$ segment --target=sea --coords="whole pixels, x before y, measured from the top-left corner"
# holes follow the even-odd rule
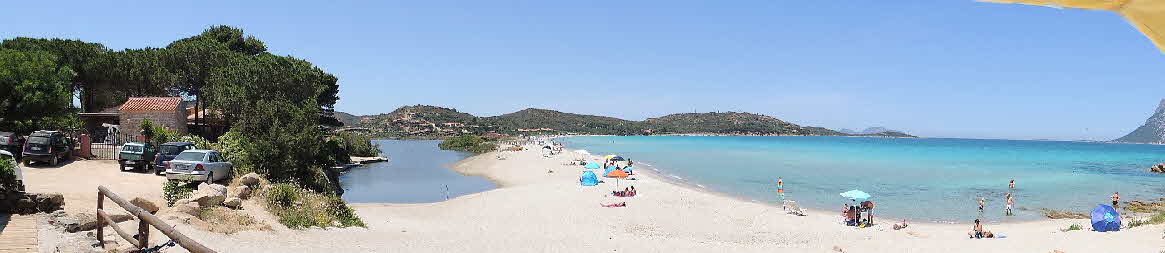
[[[341,187],[345,190],[342,199],[350,203],[422,203],[443,201],[447,199],[498,188],[493,182],[481,177],[461,175],[448,167],[453,164],[473,154],[463,152],[443,150],[438,148],[439,140],[375,140],[372,142],[380,147],[382,156],[388,157],[390,161],[355,168],[340,176]]]
[[[945,223],[967,223],[977,218],[989,221],[1005,222],[1044,219],[1042,208],[1082,213],[1088,213],[1099,204],[1111,204],[1110,196],[1118,191],[1123,200],[1156,200],[1165,196],[1165,175],[1148,172],[1150,165],[1165,162],[1165,145],[1151,145],[1086,142],[933,138],[828,137],[824,136],[576,136],[557,139],[571,149],[583,149],[595,154],[618,154],[680,183],[751,201],[779,205],[782,199],[776,192],[776,180],[783,178],[786,199],[795,200],[803,206],[820,210],[841,212],[843,205],[851,201],[838,194],[854,189],[868,192],[876,206],[874,216],[892,219],[906,219]],[[1011,191],[1007,185],[1012,178],[1016,181],[1014,216],[1004,216],[1005,194]],[[985,210],[980,214],[977,201],[980,197],[986,199]],[[647,194],[652,189],[639,189]]]

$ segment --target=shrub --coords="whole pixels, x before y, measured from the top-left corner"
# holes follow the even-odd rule
[[[1067,231],[1080,230],[1082,230],[1082,227],[1080,225],[1076,224],[1071,224],[1067,229]]]
[[[365,225],[355,212],[338,197],[319,193],[301,188],[294,184],[286,183],[273,184],[265,194],[268,211],[278,218],[279,222],[290,228],[299,229],[314,227],[329,227],[334,226],[343,227],[358,226],[363,227]]]
[[[7,156],[0,156],[0,194],[9,190],[18,190],[19,186],[16,180],[15,169],[13,165],[13,159]]]
[[[172,206],[178,200],[190,197],[195,189],[195,182],[191,180],[167,180],[163,184],[163,196],[167,202],[167,206]]]
[[[151,144],[158,145],[168,142],[179,141],[180,135],[175,131],[173,131],[163,126],[153,124],[149,119],[143,119],[139,124],[140,129],[142,129],[142,134]]]
[[[272,186],[267,193],[267,199],[269,204],[282,208],[290,208],[297,200],[299,187],[291,184],[283,183],[271,185]]]
[[[1152,224],[1158,224],[1165,223],[1165,211],[1160,211],[1151,216],[1148,220],[1148,222]]]
[[[349,154],[353,156],[368,157],[379,156],[381,151],[378,145],[372,143],[372,138],[371,136],[345,132],[341,132],[335,136],[335,139],[339,139],[342,143],[344,148]]]
[[[441,144],[440,142],[439,147],[444,150],[451,150],[476,153],[484,153],[496,150],[496,144],[493,143],[482,137],[473,135],[461,135],[463,136],[446,139]]]
[[[1131,220],[1125,225],[1127,229],[1128,228],[1132,228],[1150,224],[1144,219],[1134,219],[1132,220]]]
[[[214,144],[208,140],[199,136],[188,135],[179,137],[176,141],[181,142],[188,142],[193,144],[199,149],[216,149]]]

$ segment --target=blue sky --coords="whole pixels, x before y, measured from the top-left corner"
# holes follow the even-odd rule
[[[72,38],[101,43],[115,49],[163,46],[217,24],[236,26],[266,42],[272,53],[306,59],[341,79],[340,110],[360,114],[386,113],[401,105],[426,104],[446,106],[486,117],[533,107],[638,120],[677,112],[740,111],[768,114],[797,124],[841,128],[887,127],[929,137],[1092,139],[1114,139],[1141,125],[1165,94],[1165,56],[1125,21],[1113,13],[953,0],[931,1],[672,1],[379,1],[336,3],[281,1],[199,1],[195,4],[152,1],[9,2],[0,11],[0,39],[18,36]]]

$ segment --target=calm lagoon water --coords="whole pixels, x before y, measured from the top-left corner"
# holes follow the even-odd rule
[[[465,176],[451,170],[447,167],[467,157],[469,153],[441,150],[437,146],[441,141],[417,140],[375,140],[385,156],[389,157],[392,161],[355,168],[340,177],[341,184],[345,191],[342,197],[346,202],[361,203],[413,203],[436,202],[445,200],[447,185],[450,198],[497,188],[494,183],[481,177]]]
[[[561,138],[572,149],[585,149],[595,154],[616,153],[680,178],[683,182],[755,201],[778,204],[780,197],[774,193],[777,176],[784,177],[786,197],[820,210],[839,210],[848,201],[837,194],[853,189],[866,190],[877,204],[875,215],[929,221],[966,223],[978,217],[976,199],[987,197],[985,219],[991,221],[1022,221],[1042,218],[1041,208],[1087,213],[1098,204],[1110,202],[1109,195],[1118,190],[1124,200],[1156,199],[1165,196],[1165,176],[1147,172],[1149,165],[1165,162],[1165,146],[1081,142],[923,138],[919,139],[828,137],[676,136],[589,136]],[[1003,216],[1004,198],[1010,178],[1016,180],[1016,216]]]

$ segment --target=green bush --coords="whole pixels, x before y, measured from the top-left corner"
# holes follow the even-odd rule
[[[234,175],[244,175],[248,173],[255,172],[252,164],[249,159],[250,157],[246,145],[248,140],[242,135],[234,131],[230,131],[219,137],[218,141],[215,145],[215,148],[222,153],[223,158],[232,163],[234,167]]]
[[[347,153],[353,156],[366,157],[370,157],[379,156],[381,151],[378,145],[372,143],[372,137],[367,135],[358,134],[346,132],[341,132],[334,137],[341,140]]]
[[[265,194],[266,202],[268,211],[278,218],[279,222],[292,229],[300,229],[314,227],[346,227],[355,226],[364,227],[365,225],[352,209],[348,206],[337,196],[323,194],[301,188],[295,184],[285,183],[273,184]]]
[[[268,191],[266,196],[269,204],[282,208],[291,208],[294,203],[298,200],[299,192],[299,187],[291,184],[283,183],[279,184],[274,184]]]
[[[1082,227],[1080,225],[1076,224],[1071,224],[1067,229],[1067,231],[1080,230],[1082,230]]]
[[[13,159],[7,156],[0,156],[0,192],[4,192],[8,190],[18,190],[18,185],[16,180],[15,169],[12,163]]]
[[[193,144],[199,149],[213,149],[217,150],[214,144],[208,140],[199,136],[187,135],[179,137],[176,141],[181,142],[188,142]]]
[[[484,153],[494,151],[496,148],[496,144],[487,140],[487,139],[479,136],[471,135],[463,135],[463,136],[451,138],[445,140],[439,144],[439,147],[444,150],[451,150],[476,153]]]
[[[190,197],[195,189],[195,182],[190,180],[168,180],[163,183],[163,196],[167,202],[167,206],[172,206],[178,200]]]
[[[1156,213],[1148,219],[1148,223],[1153,224],[1158,224],[1165,223],[1165,211],[1159,211]]]
[[[142,134],[147,140],[149,142],[154,145],[158,145],[169,142],[179,141],[180,136],[177,132],[163,126],[154,124],[148,119],[143,119],[139,124],[140,129],[142,129]]]

